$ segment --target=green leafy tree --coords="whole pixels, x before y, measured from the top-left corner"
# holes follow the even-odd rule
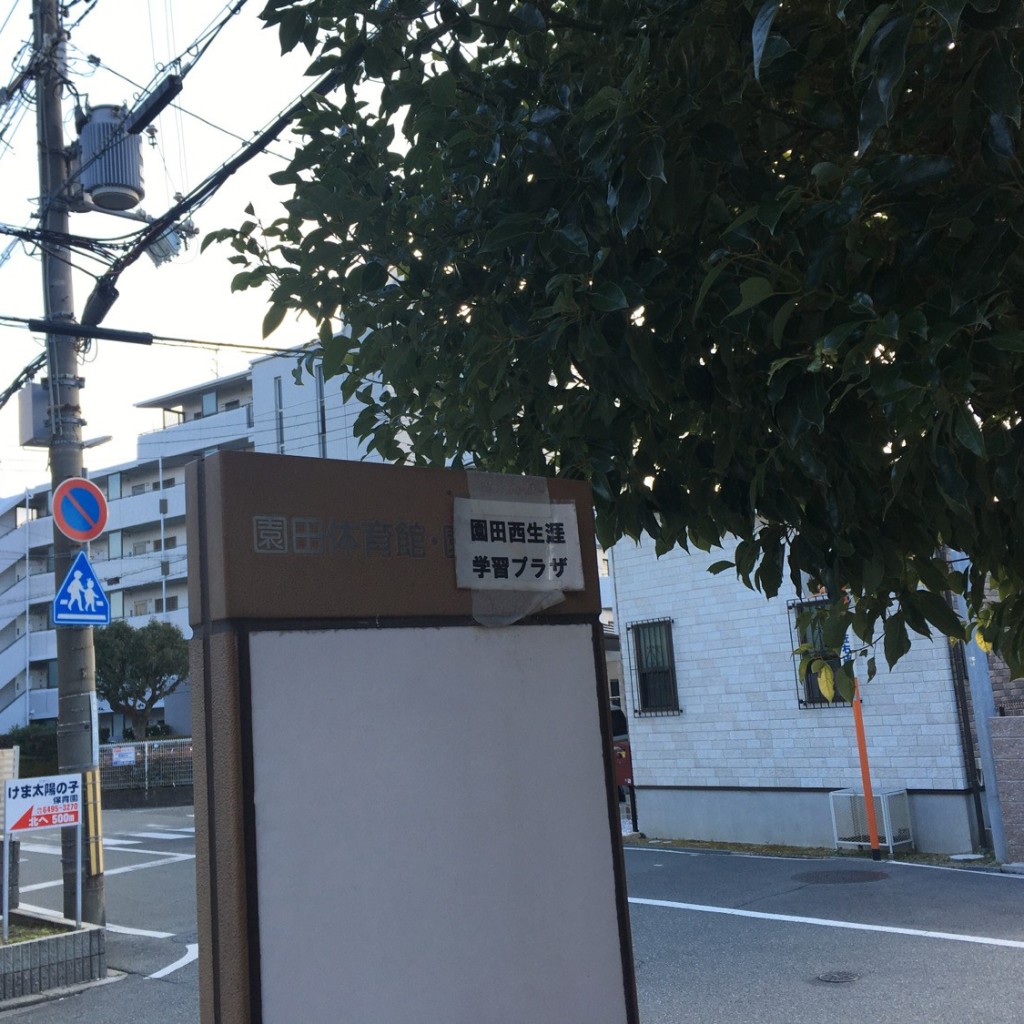
[[[188,675],[188,644],[179,628],[173,624],[153,619],[139,630],[120,620],[94,631],[97,694],[108,703],[113,711],[127,716],[136,739],[144,739],[149,719],[156,703],[175,691]]]
[[[57,725],[56,720],[31,722],[25,726],[14,727],[3,738],[3,746],[18,746],[20,750],[19,755],[19,775],[24,778],[58,773]]]
[[[943,595],[962,592],[989,638],[1017,669],[1024,667],[1024,331],[1024,178],[1021,164],[1022,4],[1005,0],[787,0],[547,0],[511,5],[494,0],[269,0],[262,17],[279,29],[284,50],[303,44],[344,89],[312,99],[295,124],[301,143],[288,168],[272,176],[291,190],[287,217],[265,226],[254,220],[206,239],[229,242],[240,269],[234,288],[269,286],[268,334],[292,310],[317,320],[325,370],[366,404],[356,428],[384,458],[586,478],[593,485],[601,543],[649,533],[662,553],[678,545],[707,549],[735,537],[735,556],[714,566],[773,596],[787,571],[798,587],[820,586],[831,599],[824,635],[834,649],[849,629],[894,662],[909,648],[909,631],[964,635]],[[971,559],[947,564],[947,546]],[[985,608],[989,581],[1001,600]]]

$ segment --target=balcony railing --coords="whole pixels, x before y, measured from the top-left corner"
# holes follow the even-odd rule
[[[253,425],[253,416],[251,403],[228,410],[223,410],[211,415],[189,420],[138,436],[138,456],[142,460],[181,454],[201,450],[207,447],[220,446],[235,440],[245,439],[250,435]]]

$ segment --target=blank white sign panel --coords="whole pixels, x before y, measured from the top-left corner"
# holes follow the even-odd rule
[[[418,628],[256,633],[249,638],[263,1024],[625,1024],[627,1018],[591,626],[590,625]]]

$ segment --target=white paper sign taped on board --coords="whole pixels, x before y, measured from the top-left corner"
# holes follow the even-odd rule
[[[575,591],[585,589],[575,502],[531,503],[454,498],[454,534],[457,584],[458,588],[517,591]]]

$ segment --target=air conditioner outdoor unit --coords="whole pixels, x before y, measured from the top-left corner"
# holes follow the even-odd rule
[[[830,803],[836,848],[870,848],[870,840],[864,793],[853,788],[830,792]],[[901,789],[876,791],[872,794],[880,846],[887,847],[891,857],[896,846],[912,846],[913,842],[907,790]]]

